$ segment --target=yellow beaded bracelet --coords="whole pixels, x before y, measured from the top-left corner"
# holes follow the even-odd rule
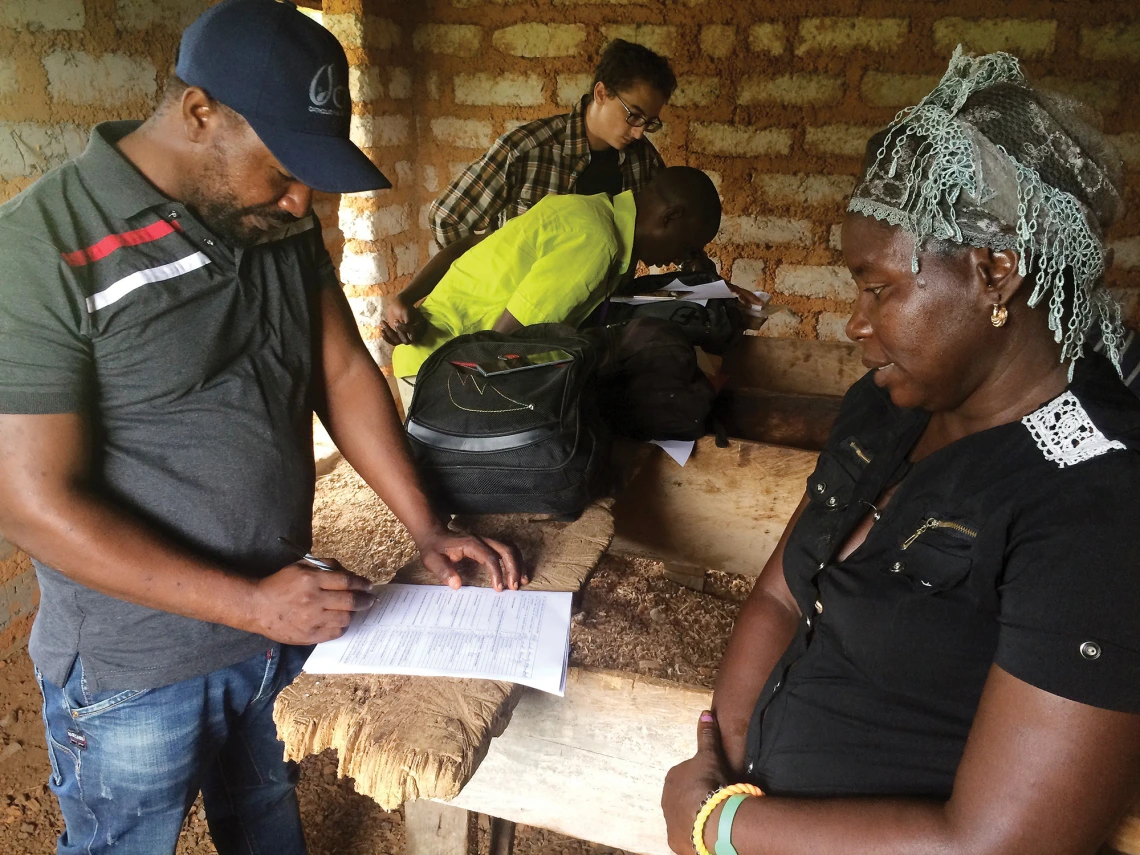
[[[744,783],[738,783],[723,787],[710,795],[700,809],[696,817],[692,833],[692,842],[697,855],[712,855],[704,843],[704,829],[708,819],[716,807],[732,795],[741,794],[752,796],[764,796],[763,791],[755,785]]]

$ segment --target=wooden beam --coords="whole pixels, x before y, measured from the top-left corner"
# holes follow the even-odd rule
[[[824,447],[841,406],[842,398],[838,396],[797,394],[759,389],[727,388],[719,395],[713,412],[730,437],[818,451]]]
[[[694,753],[698,715],[711,704],[711,693],[701,688],[617,672],[570,668],[565,699],[527,689],[505,733],[493,740],[482,765],[451,804],[642,855],[671,855],[659,804],[662,784],[667,770]],[[1139,801],[1107,843],[1123,855],[1140,855],[1140,805]]]
[[[852,343],[746,336],[724,356],[723,366],[730,388],[758,389],[785,393],[842,396],[853,383],[867,371],[860,361],[862,348]]]
[[[468,855],[469,847],[473,840],[469,811],[445,804],[424,800],[407,801],[404,806],[405,830],[405,855]]]
[[[807,476],[815,469],[816,452],[732,439],[727,448],[717,448],[713,437],[701,438],[686,466],[680,467],[661,451],[648,461],[615,503],[615,537],[611,552],[655,557],[665,561],[748,575],[757,575],[777,543],[786,524],[805,492]]]
[[[492,817],[490,823],[489,855],[512,855],[514,847],[514,842],[516,823],[496,817]]]
[[[565,699],[527,689],[503,735],[493,740],[479,769],[451,804],[643,855],[670,855],[659,802],[665,771],[694,752],[698,714],[711,702],[711,694],[703,689],[623,673],[574,668],[569,671]]]

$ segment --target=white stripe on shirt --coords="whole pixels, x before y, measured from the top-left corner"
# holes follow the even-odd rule
[[[116,302],[131,292],[144,285],[171,279],[200,268],[210,263],[210,259],[201,252],[196,252],[171,263],[135,272],[115,282],[103,290],[87,298],[86,303],[89,314]]]
[[[1134,370],[1124,380],[1125,385],[1131,387],[1133,383],[1137,378],[1140,374],[1140,364],[1138,364]]]

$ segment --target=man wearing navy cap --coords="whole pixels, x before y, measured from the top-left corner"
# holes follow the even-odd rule
[[[313,490],[312,417],[315,409],[348,460],[406,525],[426,562],[447,584],[460,585],[454,563],[466,557],[486,565],[500,587],[524,583],[512,552],[501,544],[450,534],[433,513],[420,489],[386,382],[360,339],[310,206],[312,188],[340,193],[389,187],[387,180],[348,139],[347,62],[336,39],[289,4],[265,0],[225,0],[202,15],[184,34],[175,74],[158,109],[147,121],[99,124],[84,155],[47,175],[0,210],[0,529],[34,557],[42,598],[29,645],[43,695],[54,791],[67,821],[58,853],[173,854],[185,814],[200,789],[218,853],[304,853],[293,767],[284,763],[271,716],[274,697],[298,672],[311,644],[341,635],[354,612],[371,604],[367,580],[346,571],[318,572],[283,542],[310,546]]]

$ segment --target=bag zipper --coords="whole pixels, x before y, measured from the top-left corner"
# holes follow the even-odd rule
[[[978,534],[977,530],[971,528],[960,523],[935,519],[937,518],[928,518],[921,525],[902,545],[902,549],[905,550],[921,535],[927,531],[937,528],[944,528],[959,532],[971,538],[976,538]]]

